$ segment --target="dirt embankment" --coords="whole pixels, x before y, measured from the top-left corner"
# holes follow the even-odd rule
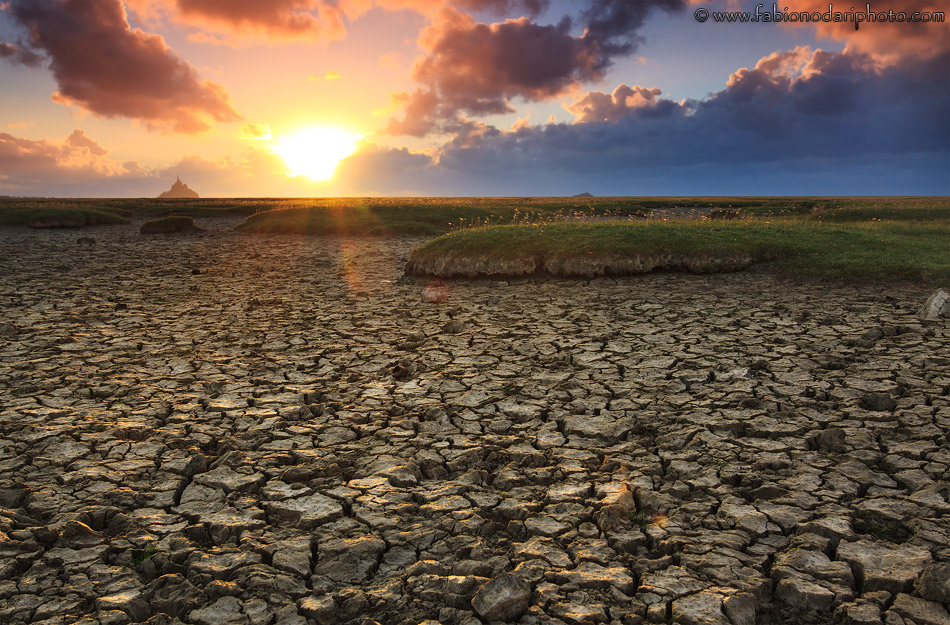
[[[485,255],[450,255],[444,256],[411,254],[405,268],[406,274],[412,276],[427,276],[445,278],[474,278],[481,277],[502,278],[547,275],[557,277],[584,277],[617,276],[632,275],[661,270],[686,271],[697,273],[714,273],[735,271],[747,268],[753,264],[752,256],[705,256],[672,254],[656,256],[635,256],[622,258],[578,257],[565,258],[557,257],[550,258],[542,256],[506,259]]]

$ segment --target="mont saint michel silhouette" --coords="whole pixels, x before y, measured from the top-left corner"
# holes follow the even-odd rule
[[[157,197],[161,199],[172,198],[199,198],[199,195],[180,180],[180,176],[176,177],[176,181],[169,190],[162,193]]]

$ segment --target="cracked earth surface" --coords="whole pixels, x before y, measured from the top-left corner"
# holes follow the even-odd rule
[[[669,274],[590,281],[453,282],[445,303],[422,302],[422,282],[402,279],[402,265],[417,240],[248,237],[219,221],[203,236],[141,236],[132,225],[89,230],[97,244],[77,243],[77,232],[9,230],[0,233],[0,556],[0,623],[253,625],[557,623],[666,623],[748,625],[756,623],[947,624],[950,589],[950,445],[950,330],[946,321],[921,322],[915,312],[930,291],[921,288],[794,284],[757,273],[704,276]]]

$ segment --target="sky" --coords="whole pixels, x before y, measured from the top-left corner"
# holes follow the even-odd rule
[[[847,13],[922,12],[946,10],[942,0],[900,0],[860,5],[801,0],[759,6],[760,13],[815,12],[849,21],[726,23],[714,18],[719,11],[754,11],[759,3],[743,0],[189,0],[0,0],[0,196],[155,197],[179,177],[203,197],[434,196],[693,195],[950,195],[950,26],[939,15],[926,22],[855,22]]]

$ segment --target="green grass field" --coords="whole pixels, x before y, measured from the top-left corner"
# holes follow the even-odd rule
[[[28,201],[0,200],[0,226],[66,227],[77,227],[97,225],[127,223],[130,212],[123,210],[114,210],[101,206],[95,201],[33,200]]]
[[[563,223],[538,221],[532,224],[460,228],[412,251],[409,266],[414,273],[438,275],[507,274],[514,267],[563,275],[609,275],[635,272],[630,259],[642,259],[641,264],[670,269],[715,270],[723,266],[757,264],[786,277],[838,280],[888,281],[893,280],[946,285],[950,280],[950,200],[943,198],[840,198],[809,200],[771,198],[761,204],[732,202],[740,217],[733,220],[698,219]]]
[[[230,200],[208,199],[189,200],[167,199],[79,199],[39,198],[1,198],[0,203],[0,226],[29,226],[41,219],[48,220],[58,219],[81,225],[92,225],[124,223],[133,218],[149,219],[170,216],[205,217],[248,216],[260,211],[272,209],[278,200],[245,199]]]
[[[950,221],[927,225],[919,222],[886,221],[871,223],[831,224],[802,220],[785,219],[769,221],[743,221],[615,222],[486,227],[461,230],[436,239],[414,250],[410,258],[418,273],[427,274],[431,261],[450,258],[457,268],[487,257],[509,262],[498,267],[511,267],[510,261],[531,258],[537,266],[572,267],[571,259],[587,259],[575,269],[552,270],[555,274],[592,276],[626,273],[624,259],[636,257],[647,259],[668,258],[659,268],[715,267],[728,259],[748,259],[753,264],[765,263],[777,273],[798,278],[856,279],[877,281],[898,280],[947,283],[950,279]]]

